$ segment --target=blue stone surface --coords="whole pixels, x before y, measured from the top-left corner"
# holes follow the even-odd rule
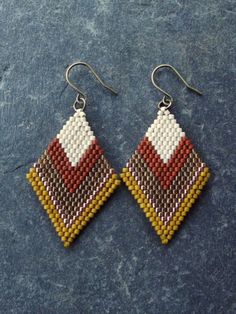
[[[195,1],[181,0],[113,0],[84,1],[80,0],[9,0],[0,2],[0,197],[0,313],[83,313],[197,314],[236,313],[236,283],[235,270],[236,218],[235,201],[236,169],[235,160],[236,108],[235,104],[236,6],[235,0],[199,0]],[[202,97],[188,91],[172,72],[166,70],[159,74],[159,83],[172,94],[175,101],[171,110],[203,159],[211,169],[212,176],[205,190],[168,247],[162,246],[154,231],[125,186],[121,186],[71,248],[64,249],[47,216],[25,178],[26,172],[73,112],[72,105],[76,93],[65,83],[64,74],[67,65],[79,59],[92,64],[105,81],[119,91],[119,96],[114,96],[100,87],[85,68],[78,69],[73,79],[88,94],[87,117],[108,158],[117,171],[121,170],[157,113],[156,103],[163,97],[150,83],[150,74],[155,65],[169,63],[176,67],[190,83],[204,92]]]

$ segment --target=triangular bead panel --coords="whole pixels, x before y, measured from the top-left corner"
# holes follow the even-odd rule
[[[53,224],[65,247],[70,245],[81,231],[109,197],[120,183],[114,170],[110,165],[104,155],[86,119],[85,113],[81,110],[77,110],[75,114],[67,121],[58,135],[52,140],[43,154],[30,170],[27,177]]]
[[[172,114],[166,109],[161,108],[158,113],[158,116],[150,127],[126,165],[122,172],[121,177],[144,212],[159,236],[163,244],[167,244],[174,234],[190,209],[200,194],[210,175],[209,170],[204,162],[203,163],[193,147],[192,143],[186,136]]]

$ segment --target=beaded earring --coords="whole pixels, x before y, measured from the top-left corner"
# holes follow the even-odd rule
[[[86,103],[86,97],[84,93],[69,80],[69,73],[72,68],[79,65],[86,66],[94,75],[99,82],[107,89],[113,93],[118,94],[112,88],[106,85],[96,73],[90,65],[84,62],[76,62],[69,66],[66,71],[66,79],[69,85],[78,92],[77,96],[73,106],[75,110],[75,114],[69,119],[55,138],[50,143],[42,155],[29,171],[27,177],[54,226],[65,247],[70,245],[81,231],[109,197],[120,183],[114,170],[110,165],[104,155],[102,150],[87,121],[84,111]]]
[[[165,95],[158,105],[159,110],[157,117],[149,128],[144,137],[122,171],[121,177],[151,223],[157,233],[160,237],[163,244],[167,244],[174,234],[190,209],[200,194],[210,175],[208,167],[202,162],[193,145],[174,118],[174,115],[169,112],[168,108],[172,105],[173,99],[170,95],[158,86],[154,80],[154,76],[158,69],[166,67],[174,71],[189,89],[201,95],[199,91],[188,84],[177,71],[175,68],[167,64],[162,64],[154,69],[151,76],[151,79],[154,86]]]

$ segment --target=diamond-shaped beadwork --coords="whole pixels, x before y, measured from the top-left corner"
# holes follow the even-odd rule
[[[210,175],[208,167],[203,163],[193,147],[192,143],[186,136],[172,114],[167,109],[161,108],[158,112],[158,116],[149,128],[144,137],[122,171],[121,177],[145,213],[157,233],[160,237],[163,244],[167,244],[200,194],[203,187],[206,183]]]
[[[68,247],[75,238],[108,198],[115,189],[119,183],[113,168],[109,164],[104,155],[86,119],[85,113],[79,109],[66,123],[58,135],[51,142],[43,154],[30,170],[27,177],[53,224],[65,247]]]

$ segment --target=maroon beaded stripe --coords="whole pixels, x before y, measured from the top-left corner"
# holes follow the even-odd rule
[[[192,150],[193,146],[189,139],[183,137],[180,141],[178,145],[172,154],[172,156],[167,163],[164,163],[152,144],[145,136],[138,146],[138,151],[142,157],[146,162],[152,172],[156,175],[161,186],[166,191],[170,186],[172,182],[185,162]]]
[[[103,151],[98,144],[97,140],[94,140],[84,154],[76,166],[72,166],[62,146],[56,137],[48,146],[47,152],[51,159],[57,170],[60,174],[65,184],[71,193],[73,193],[83,181],[86,176],[95,164],[99,157],[102,155]]]

